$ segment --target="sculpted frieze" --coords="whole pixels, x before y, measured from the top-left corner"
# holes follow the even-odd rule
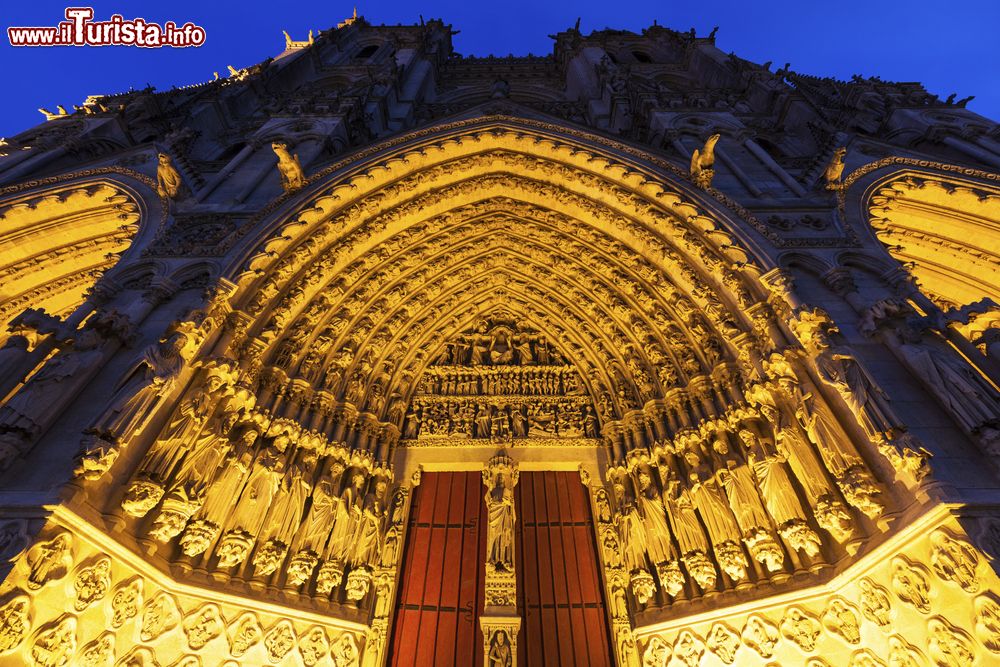
[[[113,629],[117,629],[138,616],[139,611],[143,604],[143,579],[139,577],[134,577],[116,584],[111,597],[111,613],[110,624]]]
[[[81,568],[76,572],[73,584],[75,592],[74,609],[78,612],[84,611],[89,606],[103,599],[108,593],[111,587],[111,580],[110,576],[111,562],[109,558],[100,558],[90,566]]]
[[[142,610],[139,636],[144,641],[152,641],[176,627],[182,621],[182,615],[175,598],[168,593],[161,591],[147,601]]]
[[[71,663],[76,653],[78,642],[78,623],[76,617],[68,614],[40,628],[31,639],[30,652],[33,667],[60,667]]]
[[[37,544],[28,551],[26,560],[29,570],[26,583],[29,590],[37,590],[51,581],[57,580],[66,574],[71,556],[72,536],[66,532],[62,532],[50,539]]]
[[[79,656],[80,664],[84,667],[110,667],[114,664],[116,639],[114,633],[106,632],[84,646],[80,650]]]
[[[24,641],[31,629],[30,604],[30,597],[22,594],[15,594],[0,607],[0,654],[11,651],[19,646]]]

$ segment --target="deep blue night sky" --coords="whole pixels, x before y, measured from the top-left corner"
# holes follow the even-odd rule
[[[457,51],[467,55],[548,54],[552,48],[547,35],[571,26],[579,15],[583,33],[606,27],[638,31],[655,21],[681,31],[695,27],[701,36],[719,24],[718,47],[757,62],[773,61],[775,68],[789,61],[795,71],[848,79],[852,74],[877,75],[887,80],[920,81],[942,98],[955,91],[961,97],[976,95],[969,109],[1000,120],[1000,0],[967,0],[961,3],[938,0],[885,1],[881,0],[784,1],[727,0],[679,2],[675,0],[553,2],[549,0],[428,0],[424,2],[383,0],[358,8],[371,23],[416,23],[420,16],[443,19],[461,32],[454,39]],[[151,84],[161,89],[209,80],[215,70],[225,75],[227,65],[245,67],[283,50],[282,28],[302,40],[309,29],[326,29],[351,14],[353,4],[333,2],[183,0],[92,2],[98,21],[117,13],[154,22],[193,22],[207,29],[206,45],[187,49],[115,47],[11,48],[5,32],[10,25],[57,25],[66,7],[87,4],[29,0],[4,3],[0,57],[6,95],[0,110],[0,136],[10,136],[43,120],[36,108],[78,104],[89,94],[112,93]]]

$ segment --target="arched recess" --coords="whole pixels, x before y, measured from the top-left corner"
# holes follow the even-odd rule
[[[51,315],[66,316],[82,303],[87,292],[131,247],[143,228],[152,235],[154,225],[142,225],[146,208],[141,195],[134,187],[111,178],[74,179],[72,174],[51,184],[26,190],[17,186],[5,190],[11,193],[0,200],[0,328],[27,308],[43,309]]]
[[[875,234],[887,247],[891,255],[910,268],[925,293],[945,308],[958,307],[987,298],[1000,303],[1000,186],[995,175],[968,169],[953,168],[954,173],[931,169],[905,168],[878,179],[867,186],[863,201],[867,217]]]
[[[755,327],[750,314],[763,293],[748,267],[749,254],[722,223],[727,217],[685,184],[664,181],[665,171],[613,153],[577,136],[557,136],[507,119],[470,125],[436,135],[432,129],[370,162],[359,164],[328,186],[313,187],[297,204],[297,212],[259,246],[234,277],[241,286],[235,305],[249,314],[248,333],[259,342],[264,377],[275,388],[301,377],[309,389],[296,399],[297,411],[325,393],[325,405],[345,405],[397,423],[418,379],[449,338],[495,312],[511,311],[555,341],[564,357],[574,361],[605,421],[617,421],[687,387],[738,356],[735,341],[749,336]]]
[[[262,213],[263,233],[237,249],[222,277],[233,285],[226,328],[193,359],[172,413],[141,434],[149,449],[94,463],[94,479],[117,465],[124,483],[100,499],[130,515],[121,539],[152,537],[163,544],[155,556],[202,582],[224,569],[232,582],[268,583],[289,606],[320,604],[334,618],[373,617],[368,647],[384,645],[400,546],[405,539],[406,486],[395,463],[420,444],[420,430],[409,431],[412,398],[449,343],[501,325],[546,339],[581,383],[569,404],[598,417],[573,446],[608,465],[593,467],[591,494],[602,548],[613,542],[603,559],[617,634],[633,612],[667,613],[673,604],[698,604],[709,590],[740,597],[740,581],[789,581],[788,574],[850,557],[844,544],[878,532],[874,522],[887,503],[870,499],[882,492],[848,435],[842,435],[789,336],[784,335],[759,275],[772,267],[752,254],[753,233],[732,223],[733,212],[675,175],[674,169],[619,144],[565,128],[494,118],[433,127],[348,157]],[[781,469],[768,499],[744,525],[729,515],[734,501],[717,494],[720,524],[708,506],[684,509],[687,525],[668,525],[682,510],[665,508],[690,480],[726,467],[750,484],[752,457]],[[116,455],[139,430],[137,418],[123,425],[113,403],[93,429]],[[306,497],[311,489],[339,499],[343,516],[316,516]],[[475,443],[479,431],[464,435],[483,449],[546,447],[553,443],[512,443],[506,436]],[[822,433],[807,434],[797,420],[797,408],[824,420]],[[765,445],[780,439],[793,454],[786,467]],[[155,387],[143,387],[144,410],[167,400]],[[174,345],[202,335],[180,322]],[[658,536],[647,550],[636,536],[645,530]],[[296,492],[280,487],[260,482],[295,479]],[[644,529],[637,510],[661,521]],[[182,496],[181,490],[207,488],[203,497]],[[188,427],[199,429],[196,443],[185,442]],[[215,299],[203,312],[228,311]]]

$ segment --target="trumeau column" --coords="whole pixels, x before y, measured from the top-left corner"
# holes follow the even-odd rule
[[[480,620],[484,644],[484,667],[517,667],[517,637],[521,622],[516,610],[516,577],[514,553],[514,541],[516,517],[514,503],[514,487],[517,483],[519,474],[515,461],[501,454],[490,459],[483,471],[483,481],[486,488],[485,499],[488,520],[485,561],[485,608]]]

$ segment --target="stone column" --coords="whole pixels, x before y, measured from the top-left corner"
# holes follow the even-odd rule
[[[485,609],[480,621],[484,644],[484,667],[517,667],[517,637],[521,622],[516,609],[515,534],[516,517],[514,499],[514,490],[519,474],[516,464],[502,453],[489,460],[483,471],[483,481],[486,488],[485,499],[488,520],[485,561]]]

